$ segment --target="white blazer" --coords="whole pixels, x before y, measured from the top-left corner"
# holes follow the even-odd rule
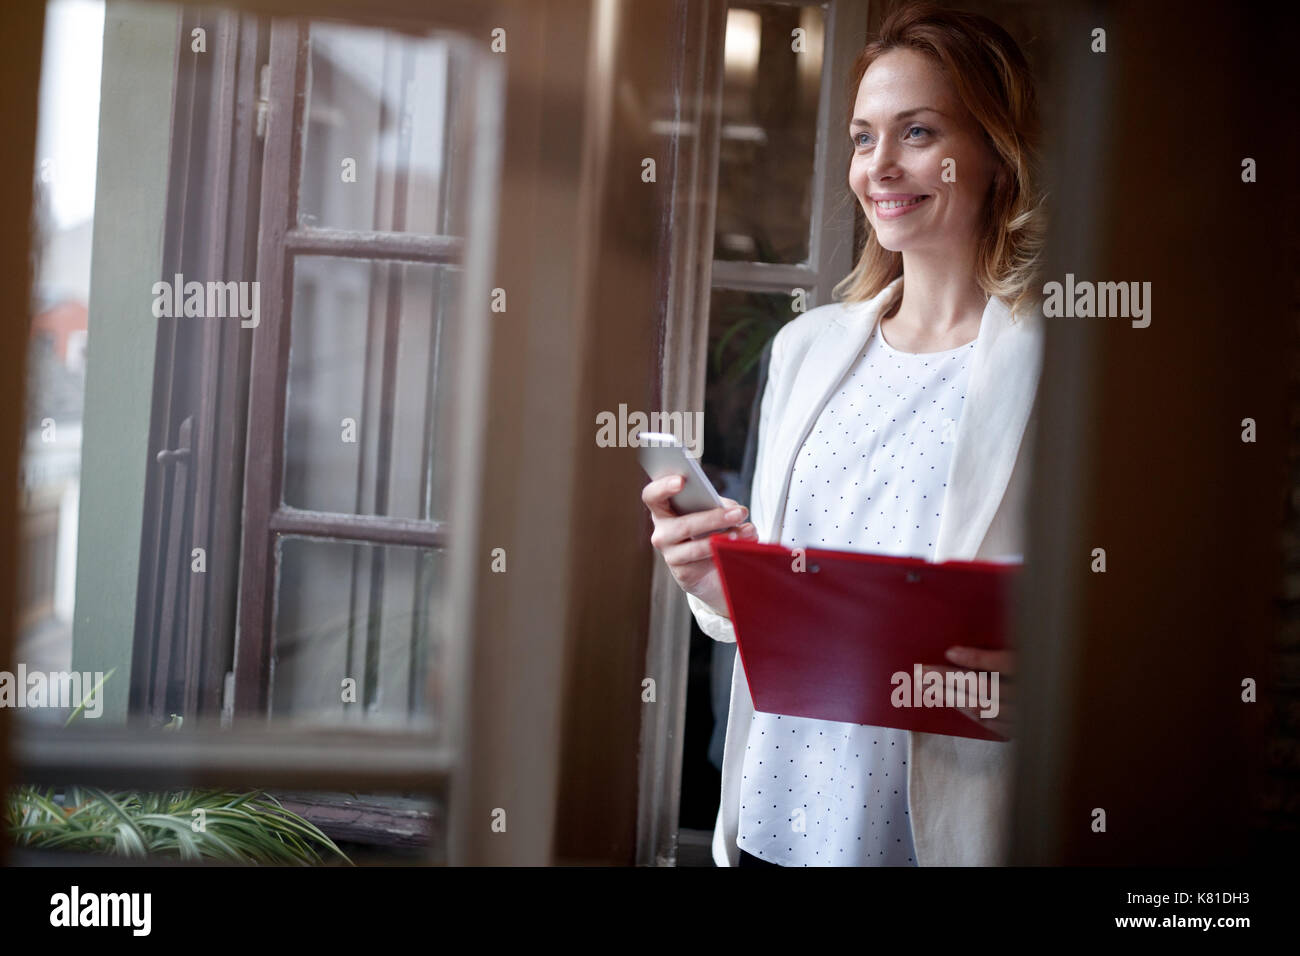
[[[1038,310],[1011,318],[1009,306],[994,296],[985,307],[968,374],[968,386],[958,423],[947,482],[948,490],[931,561],[989,559],[1023,554],[1023,512],[1028,485],[1035,400],[1041,364],[1043,318]],[[774,341],[767,384],[763,395],[750,517],[762,542],[779,542],[787,491],[797,453],[825,403],[859,354],[901,277],[868,302],[834,303],[813,309],[783,326]],[[908,801],[918,865],[998,865],[1006,862],[1014,744],[916,732],[908,733]],[[738,865],[737,841],[742,765],[754,708],[738,655],[734,667],[721,782],[721,799],[713,843],[713,857],[718,866]],[[732,622],[689,593],[688,602],[703,631],[718,641],[735,642]]]

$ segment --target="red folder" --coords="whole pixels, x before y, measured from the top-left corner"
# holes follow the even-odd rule
[[[717,533],[710,541],[756,711],[999,741],[1006,739],[949,706],[916,706],[926,699],[916,664],[945,666],[954,671],[978,672],[948,662],[944,653],[953,645],[1004,650],[1018,565],[983,561],[928,562],[921,559],[807,548],[801,557],[783,546],[735,539]],[[992,694],[991,676],[985,674],[985,691]],[[966,705],[981,709],[978,699],[967,698]]]

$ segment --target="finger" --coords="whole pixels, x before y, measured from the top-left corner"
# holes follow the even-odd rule
[[[712,561],[712,549],[706,536],[696,541],[684,540],[676,544],[670,544],[659,549],[668,565],[676,568],[699,561]],[[735,537],[752,539],[759,536],[753,524],[743,524],[735,533]]]
[[[710,534],[734,529],[745,516],[745,509],[739,506],[734,509],[721,508],[675,517],[655,519],[655,530],[651,537],[651,544],[662,550],[680,542],[704,537]]]
[[[670,475],[650,482],[643,488],[641,497],[643,502],[654,516],[662,518],[674,518],[678,515],[672,509],[668,500],[681,489],[684,483],[684,477],[677,475]]]
[[[945,678],[948,673],[961,674],[967,674],[973,671],[999,675],[999,682],[1010,685],[1011,681],[1010,675],[1000,670],[960,666],[950,662],[948,663],[922,663],[923,673],[934,672]]]
[[[1011,651],[1001,651],[958,646],[950,648],[944,654],[951,663],[978,670],[995,671],[1008,677],[1013,676],[1015,671],[1015,654]]]
[[[954,709],[961,710],[979,722],[983,723],[992,718],[982,718],[974,715],[983,708],[979,703],[978,695],[985,692],[978,686],[972,688],[963,680],[956,680],[951,686],[955,697],[953,701]],[[929,674],[935,674],[944,699],[948,701],[948,674],[959,674],[966,673],[948,665],[921,664],[922,672],[921,681],[926,682]],[[1002,680],[999,675],[996,687],[991,689],[997,704],[999,716],[1010,712],[1011,692],[1011,682]]]
[[[712,562],[711,550],[708,538],[693,541],[689,540],[667,546],[660,549],[666,563],[676,571],[682,571],[690,565],[701,562]]]
[[[983,724],[1005,722],[1010,722],[1014,716],[1014,710],[1011,702],[999,694],[996,703],[996,713],[989,716],[983,716],[984,707],[978,703],[968,703],[953,708],[961,711],[967,716]]]
[[[718,531],[730,529],[738,525],[748,517],[748,509],[733,502],[731,505],[681,516],[679,529],[681,538],[691,538]]]

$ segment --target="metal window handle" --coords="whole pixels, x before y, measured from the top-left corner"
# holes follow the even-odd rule
[[[180,461],[185,461],[189,459],[191,455],[191,451],[188,447],[169,450],[164,449],[158,452],[156,456],[156,461],[161,464],[165,465]]]

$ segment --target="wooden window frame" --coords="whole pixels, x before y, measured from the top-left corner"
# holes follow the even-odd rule
[[[869,0],[795,0],[794,6],[825,6],[824,39],[816,140],[812,174],[809,255],[804,263],[790,264],[711,259],[711,289],[792,294],[794,288],[807,290],[810,308],[832,302],[832,288],[850,272],[854,261],[856,208],[840,201],[847,187],[848,164],[851,154],[847,129],[840,122],[848,109],[844,89],[852,62],[865,41]],[[748,5],[791,5],[790,0],[748,0]],[[720,136],[721,113],[714,109],[711,121],[719,125]],[[720,107],[721,88],[719,84],[717,101]]]
[[[831,289],[852,267],[855,213],[836,203],[835,169],[847,170],[850,152],[847,130],[839,136],[840,118],[846,114],[844,77],[866,34],[867,0],[828,0],[817,138],[814,155],[809,260],[799,265],[722,261],[713,259],[727,1],[705,0],[679,5],[684,40],[680,62],[675,65],[679,87],[678,130],[699,130],[698,136],[677,135],[674,228],[670,243],[670,287],[661,354],[661,395],[665,409],[703,409],[711,295],[717,288],[790,294],[795,286],[808,290],[814,305],[831,301]],[[655,562],[646,672],[672,675],[660,684],[660,706],[648,713],[642,728],[637,853],[638,865],[675,866],[689,658],[689,609],[686,599],[662,561]]]
[[[625,629],[641,596],[608,586],[592,601],[589,571],[624,574],[620,564],[598,559],[588,543],[603,528],[574,525],[598,509],[630,527],[644,516],[625,507],[635,462],[593,444],[589,402],[603,402],[588,376],[598,370],[602,389],[649,389],[655,362],[616,368],[596,361],[597,354],[649,354],[640,341],[658,315],[650,265],[665,222],[658,190],[637,190],[634,216],[654,228],[629,232],[623,211],[604,205],[606,178],[640,168],[629,153],[638,115],[615,111],[613,75],[624,72],[630,58],[614,56],[617,42],[636,59],[635,78],[648,96],[660,97],[667,24],[656,5],[637,3],[636,32],[622,27],[625,9],[607,0],[489,4],[446,0],[433,12],[408,0],[375,0],[361,12],[344,0],[231,0],[230,7],[274,15],[316,17],[410,29],[459,29],[485,43],[498,25],[510,29],[509,66],[485,56],[479,83],[488,97],[500,97],[510,124],[478,114],[476,136],[500,145],[475,171],[470,208],[490,219],[490,229],[470,229],[463,310],[481,321],[463,322],[450,510],[458,520],[440,626],[450,635],[447,746],[408,734],[292,731],[269,725],[159,735],[99,727],[92,733],[23,727],[17,745],[22,780],[156,787],[277,785],[301,789],[450,790],[447,862],[540,865],[565,856],[559,835],[595,842],[595,858],[613,862],[606,836],[613,827],[635,829],[635,800],[609,800],[609,757],[635,770],[635,754],[624,744],[637,725],[639,691],[617,700],[590,691],[607,676],[578,668],[576,637],[639,672],[644,662],[644,623],[631,624],[634,643],[610,643],[611,622]],[[499,546],[533,561],[529,574],[489,575],[479,558]],[[492,286],[514,289],[507,335],[494,333],[487,301]],[[573,710],[588,705],[616,714],[602,735],[561,731],[565,720],[589,729],[592,717]],[[509,803],[511,839],[503,839],[487,824],[490,809]],[[598,323],[596,315],[627,306],[629,294],[637,304],[634,323]],[[32,161],[32,143],[16,138],[20,160]],[[590,807],[607,808],[608,818],[593,827]],[[556,446],[578,449],[573,457],[553,455]],[[544,483],[531,466],[545,462]],[[651,556],[636,550],[648,574]],[[10,361],[21,371],[21,348]],[[12,570],[12,538],[5,545]]]
[[[146,481],[129,711],[158,726],[177,711],[192,719],[220,713],[234,641],[250,344],[236,324],[160,318],[149,444],[150,467]],[[257,66],[265,57],[265,25],[260,19],[228,11],[213,15],[185,7],[177,27],[183,40],[200,24],[208,31],[209,54],[187,54],[188,44],[179,44],[162,275],[184,274],[196,279],[250,277],[254,274],[262,148],[251,123],[236,124],[237,115],[252,115],[257,105]],[[190,550],[197,545],[207,552],[207,571],[201,576],[188,573]],[[196,369],[196,375],[176,374],[181,369]]]
[[[279,541],[289,535],[309,540],[445,549],[449,540],[446,523],[428,518],[412,519],[385,515],[392,434],[397,334],[401,308],[389,301],[383,321],[384,352],[376,463],[376,514],[335,514],[295,508],[282,501],[286,434],[286,409],[293,302],[293,266],[297,257],[313,255],[360,260],[463,266],[465,258],[462,237],[348,230],[299,225],[298,209],[308,98],[309,24],[302,20],[271,25],[267,122],[258,260],[265,310],[254,334],[245,483],[238,639],[234,659],[234,718],[270,716]],[[368,653],[362,695],[370,696],[377,679]],[[382,587],[384,568],[382,555],[376,556],[372,569]],[[403,196],[406,175],[398,169],[395,197]],[[422,568],[417,568],[416,589],[425,583]]]
[[[222,681],[204,681],[197,647],[204,630],[222,621],[214,595],[225,591],[233,617],[236,560],[204,580],[219,587],[191,588],[166,570],[166,557],[184,553],[224,519],[235,542],[224,553],[239,555],[244,482],[246,386],[255,381],[250,366],[251,341],[237,338],[239,323],[204,323],[191,335],[181,322],[161,320],[159,362],[149,454],[161,468],[146,479],[146,495],[164,504],[169,521],[156,512],[146,518],[140,578],[148,584],[137,609],[137,651],[133,656],[132,720],[125,726],[87,729],[26,726],[9,743],[24,780],[57,784],[76,782],[135,788],[261,786],[315,791],[350,790],[446,793],[456,768],[464,765],[463,716],[467,637],[453,641],[445,663],[451,673],[444,733],[287,729],[252,721],[241,728],[157,734],[157,723],[177,694],[168,694],[169,661],[184,651],[184,706],[220,699]],[[190,28],[200,24],[210,33],[212,57],[179,65],[163,274],[259,277],[266,286],[264,270],[249,268],[259,225],[256,197],[272,186],[254,175],[262,167],[250,124],[232,122],[237,109],[252,117],[265,22],[239,12],[339,16],[359,26],[406,27],[486,36],[484,14],[454,0],[438,11],[415,15],[401,4],[379,4],[360,17],[347,4],[321,0],[294,11],[282,4],[233,1],[217,13],[184,6],[179,27],[187,49]],[[473,125],[484,146],[467,185],[474,242],[423,236],[398,236],[278,227],[291,252],[460,263],[475,284],[464,298],[466,315],[485,314],[495,228],[501,112],[489,106],[506,95],[501,67],[482,54],[475,56],[474,78],[487,106]],[[267,508],[265,529],[325,538],[425,545],[445,543],[444,530],[426,521],[301,513],[276,515]],[[457,380],[469,398],[482,394],[486,338],[472,323],[463,338],[467,359]],[[447,633],[465,634],[466,601],[456,598],[440,617]],[[178,359],[192,360],[199,373],[193,388],[182,392],[174,378]],[[457,462],[457,485],[476,481],[477,456]],[[271,111],[266,139],[286,135],[286,122]],[[234,505],[219,510],[212,504],[223,492]],[[201,149],[212,150],[205,163],[197,158]],[[194,469],[195,459],[217,464]]]

